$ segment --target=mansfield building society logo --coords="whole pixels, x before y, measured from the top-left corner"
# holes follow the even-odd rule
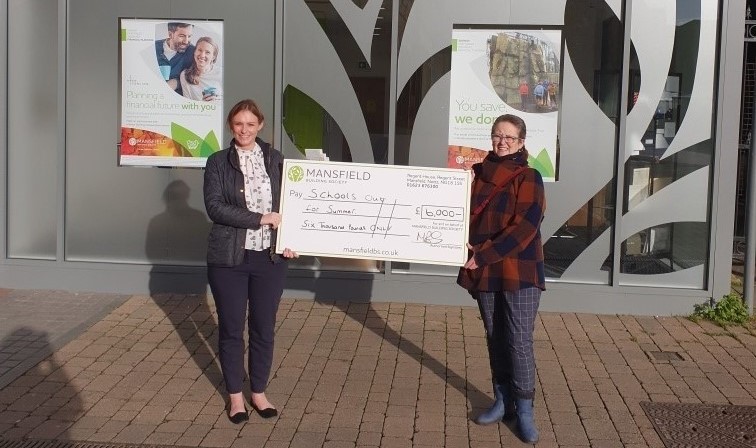
[[[371,178],[371,173],[367,171],[359,171],[352,169],[326,168],[325,169],[317,168],[310,168],[304,169],[298,165],[294,165],[289,167],[286,174],[288,179],[293,182],[301,182],[306,176],[310,181],[317,182],[344,183],[349,180],[366,181]]]
[[[288,169],[287,176],[289,180],[293,182],[297,182],[301,181],[304,177],[304,171],[300,166],[296,165],[294,165]]]

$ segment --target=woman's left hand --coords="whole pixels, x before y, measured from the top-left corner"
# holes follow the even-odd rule
[[[289,259],[294,258],[298,258],[299,256],[296,252],[289,249],[290,248],[285,248],[282,254],[283,257]]]
[[[475,259],[475,251],[473,247],[473,246],[468,243],[467,242],[467,246],[469,250],[473,252],[472,256],[468,260],[463,267],[466,269],[470,269],[473,270],[478,268],[479,267]]]

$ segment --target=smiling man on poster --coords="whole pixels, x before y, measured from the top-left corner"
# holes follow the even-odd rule
[[[191,43],[193,28],[192,24],[181,22],[169,22],[167,25],[168,33],[168,37],[164,39],[156,40],[155,45],[156,56],[161,73],[170,87],[178,93],[182,93],[179,78],[180,73],[185,69],[191,66],[195,47]]]

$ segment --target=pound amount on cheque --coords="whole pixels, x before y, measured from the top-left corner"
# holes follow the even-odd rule
[[[425,205],[416,207],[416,215],[419,215],[423,219],[443,220],[454,221],[464,221],[465,214],[464,207],[452,207],[436,206]]]

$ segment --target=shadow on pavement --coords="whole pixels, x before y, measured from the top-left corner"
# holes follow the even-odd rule
[[[153,217],[148,225],[145,250],[148,258],[154,265],[151,271],[149,285],[151,297],[167,316],[196,365],[215,388],[218,393],[225,394],[220,368],[215,361],[217,342],[217,324],[209,307],[207,291],[207,279],[204,267],[206,250],[205,242],[211,225],[205,214],[189,205],[190,188],[183,180],[176,180],[168,184],[163,194],[163,199],[166,205],[165,211]],[[172,272],[170,263],[185,262],[199,265],[197,271],[188,273],[184,270]],[[185,276],[179,283],[175,281],[176,276],[181,274]]]
[[[31,353],[35,356],[44,356],[43,360],[38,363],[0,390],[0,438],[13,440],[26,438],[39,439],[71,440],[77,437],[70,432],[72,424],[84,414],[84,404],[78,391],[71,381],[71,376],[75,376],[79,372],[70,372],[56,360],[48,333],[20,326],[0,342],[0,353],[13,353],[21,356]],[[80,369],[75,366],[70,369]]]
[[[489,405],[490,399],[488,395],[467,381],[465,372],[458,373],[445,363],[438,360],[415,343],[405,338],[389,325],[388,321],[371,304],[373,284],[371,276],[366,275],[364,280],[350,283],[350,287],[341,294],[325,290],[315,278],[311,285],[315,295],[315,302],[323,304],[332,305],[354,321],[358,323],[384,340],[389,342],[420,365],[421,369],[426,369],[433,373],[443,382],[455,388],[461,395],[466,397],[474,413],[476,408]],[[364,304],[365,307],[349,307],[353,304]],[[472,414],[468,412],[468,418],[472,418]]]

